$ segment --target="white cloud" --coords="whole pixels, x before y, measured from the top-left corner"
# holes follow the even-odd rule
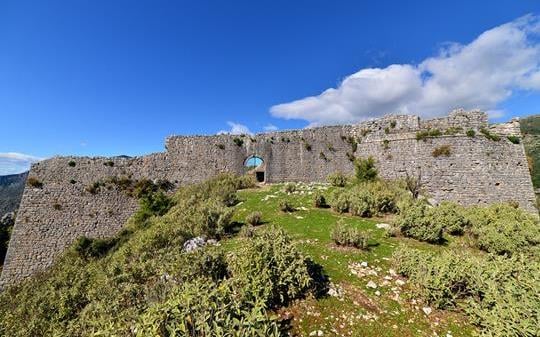
[[[242,124],[236,123],[230,121],[226,123],[230,126],[230,130],[222,130],[217,133],[220,134],[231,134],[235,135],[246,134],[252,135],[253,134],[249,129],[248,127]]]
[[[277,131],[278,129],[278,127],[272,124],[269,124],[265,126],[262,128],[266,131]]]
[[[426,117],[443,115],[455,108],[490,110],[500,115],[501,111],[496,109],[498,104],[509,98],[516,89],[540,91],[540,18],[535,15],[528,15],[484,32],[469,44],[447,43],[440,51],[439,55],[426,59],[418,64],[394,64],[384,68],[365,68],[345,78],[337,88],[329,88],[319,95],[305,98],[271,107],[270,111],[273,116],[288,119],[300,119],[309,121],[313,125],[357,122],[391,113],[411,113]]]
[[[8,152],[6,153],[0,153],[0,175],[5,175],[21,173],[29,170],[31,164],[38,161],[42,160],[42,158],[37,157],[25,154],[13,152]]]

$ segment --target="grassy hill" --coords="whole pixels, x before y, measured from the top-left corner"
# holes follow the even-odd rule
[[[540,188],[540,115],[533,115],[520,120],[521,128],[523,135],[524,139],[523,139],[526,152],[529,159],[529,162],[532,167],[532,176],[533,184],[537,189]]]
[[[82,238],[71,247],[52,269],[0,294],[0,335],[8,336],[400,336],[473,336],[479,332],[501,336],[533,336],[538,334],[540,267],[538,249],[540,236],[538,219],[508,205],[468,209],[452,204],[431,207],[423,200],[413,200],[402,182],[349,182],[342,187],[323,184],[280,184],[257,187],[249,179],[224,176],[197,185],[181,188],[171,199],[150,183],[141,183],[135,194],[141,197],[141,206],[122,232],[110,239]],[[193,236],[217,239],[190,252]]]

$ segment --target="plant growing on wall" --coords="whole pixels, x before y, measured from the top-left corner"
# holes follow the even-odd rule
[[[358,182],[363,182],[372,181],[376,179],[378,172],[375,166],[375,162],[374,158],[370,156],[371,157],[365,158],[356,158],[354,162],[355,170],[355,176]]]
[[[244,140],[238,137],[234,137],[236,138],[233,138],[233,142],[239,147],[243,146],[244,142]]]
[[[416,133],[416,140],[421,140],[425,141],[428,138],[438,137],[442,135],[441,131],[438,129],[429,129],[427,130],[423,130]]]
[[[388,139],[384,139],[382,143],[383,144],[383,148],[384,150],[388,150],[389,149],[389,145],[390,143]]]
[[[68,162],[68,166],[73,167],[77,166],[76,165],[76,162],[72,160]]]
[[[470,130],[467,130],[466,134],[467,136],[472,138],[475,137],[476,133],[473,129],[468,129]]]
[[[487,129],[485,128],[481,128],[480,131],[487,139],[494,141],[498,141],[500,140],[500,136],[497,135],[492,133]]]
[[[43,184],[38,178],[34,177],[28,177],[27,181],[27,185],[28,185],[35,188],[42,188],[43,186]]]
[[[223,144],[218,144],[216,145],[218,149],[223,150],[225,149],[225,145]]]
[[[511,143],[516,144],[520,144],[520,138],[518,136],[510,135],[511,136],[507,136],[507,138]]]
[[[443,145],[434,149],[432,153],[433,157],[445,156],[448,157],[451,155],[451,146],[449,145]]]

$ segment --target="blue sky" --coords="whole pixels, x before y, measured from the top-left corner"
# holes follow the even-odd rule
[[[260,132],[266,129],[283,129],[358,121],[392,112],[409,112],[428,117],[445,114],[450,107],[482,108],[490,111],[493,121],[507,120],[512,117],[540,113],[540,51],[538,18],[540,3],[536,0],[460,1],[370,1],[122,1],[53,1],[6,1],[0,2],[0,174],[15,172],[32,160],[57,155],[137,155],[163,150],[164,137],[173,134],[214,134],[218,132]]]

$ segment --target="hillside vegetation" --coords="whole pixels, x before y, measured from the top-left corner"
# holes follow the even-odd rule
[[[434,208],[418,193],[422,186],[413,179],[397,182],[379,181],[371,161],[358,159],[355,179],[338,173],[330,177],[330,184],[289,183],[258,187],[250,177],[220,176],[203,183],[181,188],[172,196],[165,195],[158,187],[147,186],[136,194],[141,197],[140,208],[116,237],[108,239],[81,238],[69,248],[51,269],[3,292],[0,296],[0,332],[2,336],[380,336],[537,336],[540,331],[540,261],[539,257],[540,229],[538,218],[507,204],[466,208],[448,202]]]
[[[521,128],[523,135],[524,139],[523,139],[525,148],[529,161],[529,163],[532,168],[531,174],[532,176],[533,184],[537,189],[540,188],[540,115],[533,115],[520,120]]]

